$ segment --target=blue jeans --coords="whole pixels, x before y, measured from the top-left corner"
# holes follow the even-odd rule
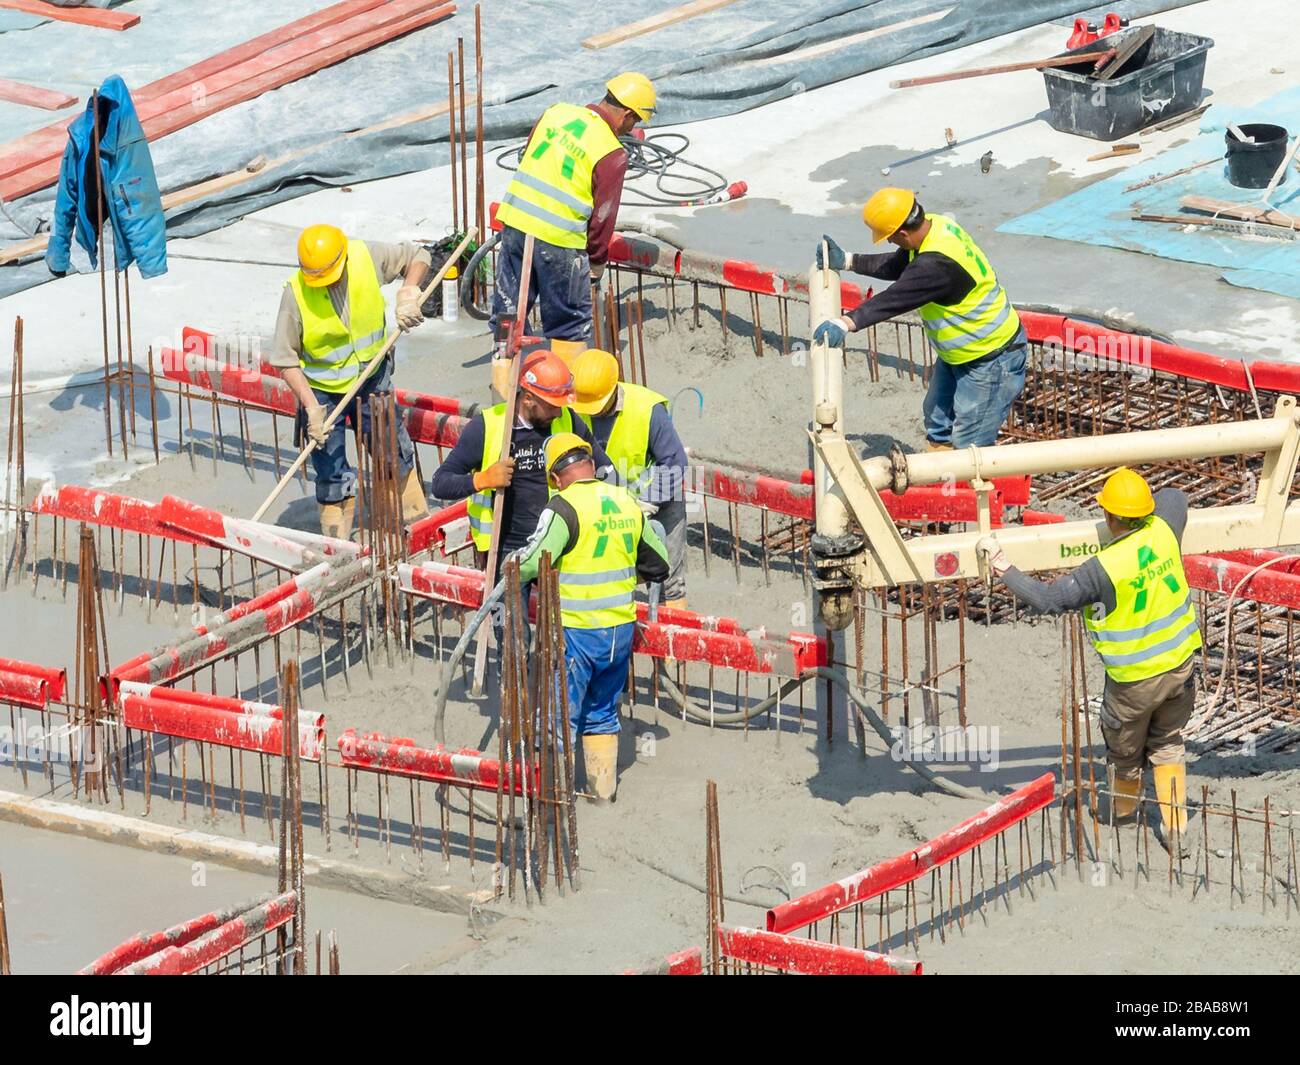
[[[1022,329],[1008,344],[998,351],[969,363],[952,365],[940,359],[936,362],[923,406],[923,414],[927,439],[936,444],[950,443],[954,448],[992,445],[1014,402],[1024,387],[1028,340]]]
[[[592,310],[589,260],[585,249],[562,248],[535,238],[528,298],[529,312],[540,301],[542,333],[546,338],[590,343]],[[520,231],[507,226],[503,231],[497,251],[496,280],[492,303],[491,325],[495,336],[500,338],[499,325],[516,315],[525,235]]]
[[[340,502],[355,495],[356,473],[348,458],[346,442],[348,430],[352,427],[358,404],[361,412],[361,430],[368,447],[371,433],[369,403],[370,395],[391,393],[392,357],[388,356],[384,367],[376,371],[361,389],[347,413],[335,422],[325,445],[316,447],[311,453],[317,502],[322,505]],[[407,429],[403,411],[399,406],[396,425],[399,471],[399,477],[404,478],[414,465],[414,448]],[[340,401],[341,394],[312,389],[317,401],[330,410]]]
[[[617,708],[625,689],[632,650],[635,624],[631,622],[617,626],[593,629],[564,628],[566,650],[570,727],[574,735],[617,734],[621,728]]]

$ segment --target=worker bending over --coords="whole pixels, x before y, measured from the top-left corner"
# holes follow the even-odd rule
[[[644,517],[635,497],[623,487],[598,481],[590,442],[572,433],[557,433],[547,442],[546,461],[550,483],[557,491],[542,511],[534,533],[519,556],[521,580],[530,581],[536,577],[542,553],[548,553],[558,569],[558,584],[565,645],[571,735],[581,738],[588,785],[597,802],[613,801],[616,793],[619,720],[617,708],[626,686],[636,620],[635,589],[638,582],[662,582],[668,575],[667,553],[659,537]]]
[[[467,498],[471,534],[481,566],[491,546],[495,491],[505,491],[498,559],[528,543],[550,494],[546,474],[545,447],[552,433],[573,433],[590,443],[591,431],[581,420],[572,418],[573,379],[568,367],[550,351],[538,350],[522,358],[516,414],[508,458],[500,458],[505,427],[505,402],[477,412],[466,424],[458,440],[431,479],[432,494],[441,500]],[[595,449],[596,459],[602,466],[609,465],[603,449]],[[497,574],[489,575],[489,586],[496,584]]]
[[[864,206],[863,219],[872,231],[875,244],[888,239],[898,250],[883,254],[855,254],[851,258],[827,235],[828,269],[851,271],[893,282],[885,291],[863,302],[847,315],[818,324],[813,339],[841,348],[847,334],[918,309],[931,346],[938,355],[922,410],[929,450],[992,445],[1024,383],[1028,342],[1017,314],[985,255],[966,231],[949,216],[927,214],[911,191],[888,187],[875,193]],[[816,251],[817,267],[823,267],[821,244]]]
[[[351,534],[355,508],[356,474],[347,457],[346,432],[359,407],[362,436],[370,443],[370,396],[391,393],[394,349],[363,385],[347,413],[325,430],[328,414],[378,354],[386,337],[386,306],[381,286],[402,277],[396,305],[397,324],[406,331],[424,320],[419,307],[420,284],[431,261],[428,253],[411,242],[385,243],[349,239],[334,225],[311,225],[302,231],[297,245],[299,270],[285,283],[275,327],[270,358],[297,399],[306,436],[317,444],[311,455],[323,534],[344,539]],[[414,449],[403,418],[397,418],[396,431],[403,520],[410,522],[427,513],[427,500],[414,465]]]
[[[1020,600],[1039,612],[1056,614],[1078,609],[1107,673],[1100,720],[1108,758],[1114,769],[1115,817],[1132,816],[1139,800],[1140,772],[1149,760],[1168,845],[1175,826],[1183,839],[1187,822],[1185,752],[1182,734],[1194,705],[1193,658],[1202,641],[1179,547],[1188,516],[1188,496],[1174,488],[1162,489],[1153,496],[1144,478],[1126,467],[1111,473],[1097,499],[1104,511],[1112,539],[1077,569],[1049,584],[1035,580],[1011,565],[993,536],[982,537],[976,549],[988,555],[991,568]]]
[[[535,242],[528,296],[529,310],[539,299],[543,336],[585,344],[591,339],[592,287],[606,268],[627,166],[627,153],[618,139],[654,114],[657,94],[645,75],[628,72],[609,80],[604,100],[584,106],[558,102],[544,112],[531,133],[517,171],[506,190],[496,214],[503,227],[497,258],[491,322],[497,342],[496,359],[504,358],[505,319],[516,315],[525,236],[531,233]]]
[[[646,517],[655,517],[662,530],[670,562],[670,573],[662,588],[666,607],[687,608],[685,570],[686,510],[683,484],[688,458],[673,424],[666,397],[643,386],[620,381],[618,361],[610,352],[592,348],[579,355],[572,364],[575,392],[573,408],[590,427],[596,442],[603,447],[621,483],[634,495]]]

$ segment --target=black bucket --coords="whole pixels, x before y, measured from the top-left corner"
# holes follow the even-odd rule
[[[1251,189],[1267,188],[1278,168],[1282,165],[1288,146],[1288,134],[1286,128],[1266,123],[1249,123],[1238,127],[1244,136],[1253,138],[1254,143],[1248,143],[1237,138],[1231,130],[1226,131],[1228,180],[1233,186]],[[1286,182],[1285,172],[1280,181]]]

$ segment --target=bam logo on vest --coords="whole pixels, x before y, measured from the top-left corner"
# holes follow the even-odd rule
[[[131,1038],[133,1045],[143,1046],[151,1042],[151,1002],[83,1002],[78,995],[73,995],[68,1002],[56,1002],[51,1005],[50,1034],[55,1036]]]

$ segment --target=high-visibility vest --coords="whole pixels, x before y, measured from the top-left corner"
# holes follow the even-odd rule
[[[383,346],[385,334],[385,303],[379,278],[365,241],[348,240],[347,277],[349,320],[345,326],[331,303],[328,287],[310,287],[304,283],[301,271],[296,272],[286,283],[293,291],[302,322],[302,342],[301,367],[311,386],[329,393],[345,393]]]
[[[574,508],[578,525],[578,537],[574,547],[559,560],[558,580],[562,625],[567,628],[585,629],[606,628],[636,621],[634,594],[637,582],[636,562],[644,519],[636,500],[626,489],[598,481],[575,481],[557,494]]]
[[[615,419],[608,442],[604,444],[604,449],[619,476],[634,495],[639,495],[646,485],[642,480],[647,463],[651,417],[655,407],[662,404],[667,408],[668,398],[641,385],[623,383],[618,386],[622,389],[622,408]],[[594,429],[592,416],[580,415],[589,427]]]
[[[490,489],[473,492],[467,501],[467,512],[472,538],[478,551],[487,552],[490,548],[493,526],[494,492]],[[501,457],[505,419],[505,402],[480,411],[484,424],[484,445],[479,467],[480,472],[495,464]],[[564,408],[552,424],[551,431],[555,433],[572,431],[572,422],[569,409]]]
[[[1131,682],[1150,678],[1179,667],[1203,644],[1175,533],[1163,519],[1153,515],[1139,528],[1102,548],[1096,557],[1114,586],[1117,606],[1103,618],[1098,618],[1100,603],[1084,610],[1084,620],[1092,641],[1110,677],[1117,682]]]
[[[919,249],[909,254],[909,260],[924,252],[938,252],[953,260],[976,282],[964,300],[952,306],[931,302],[922,305],[919,312],[930,342],[941,359],[950,364],[957,365],[978,359],[1003,347],[1015,337],[1020,328],[1020,320],[986,257],[967,232],[951,218],[941,215],[929,215],[930,231]]]
[[[499,205],[496,218],[502,223],[555,246],[582,249],[587,245],[587,225],[593,210],[592,173],[599,160],[622,147],[617,137],[601,116],[583,106],[561,103],[549,107],[541,117],[527,145],[519,167]]]

